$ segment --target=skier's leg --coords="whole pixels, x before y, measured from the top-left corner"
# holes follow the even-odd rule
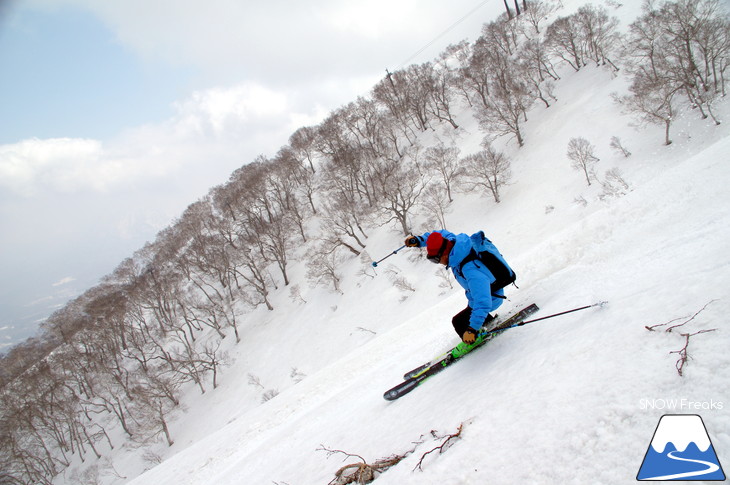
[[[452,318],[452,324],[459,338],[461,338],[463,334],[469,327],[469,323],[471,315],[471,309],[468,305],[466,308],[457,314]]]

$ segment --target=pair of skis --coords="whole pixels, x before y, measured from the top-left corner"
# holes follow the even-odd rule
[[[408,372],[404,376],[404,381],[384,393],[384,398],[389,401],[395,400],[410,392],[432,376],[440,372],[452,364],[477,348],[485,344],[493,338],[510,328],[522,325],[527,317],[537,312],[539,309],[536,304],[531,304],[508,317],[507,319],[498,323],[490,329],[483,328],[476,339],[478,343],[469,349],[467,353],[460,353],[456,347],[428,362]]]

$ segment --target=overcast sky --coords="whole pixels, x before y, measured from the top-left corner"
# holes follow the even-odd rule
[[[368,92],[385,74],[411,63],[430,61],[449,44],[476,38],[483,23],[493,19],[504,8],[501,0],[257,0],[0,0],[0,349],[34,334],[38,323],[60,305],[96,283],[212,187],[226,181],[231,172],[260,154],[273,155],[297,128],[318,123],[330,111]]]

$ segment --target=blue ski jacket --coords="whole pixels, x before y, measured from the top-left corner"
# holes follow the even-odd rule
[[[500,289],[492,294],[490,286],[496,279],[481,261],[477,260],[469,261],[459,269],[460,264],[469,254],[472,248],[471,237],[463,233],[456,235],[446,230],[440,230],[425,233],[417,238],[419,242],[419,247],[425,246],[428,236],[433,232],[439,232],[445,238],[455,242],[454,246],[449,254],[448,266],[452,271],[458,283],[464,288],[469,307],[471,308],[470,327],[476,331],[482,327],[489,312],[497,309],[503,302],[504,290]]]

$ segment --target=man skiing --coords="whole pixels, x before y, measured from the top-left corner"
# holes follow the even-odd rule
[[[495,317],[489,314],[500,306],[505,298],[503,287],[515,280],[515,274],[507,264],[501,255],[481,231],[471,236],[463,233],[456,235],[446,230],[427,232],[420,236],[409,236],[404,243],[409,247],[426,247],[428,260],[438,264],[442,264],[451,269],[458,283],[464,288],[468,303],[467,307],[452,318],[452,324],[463,343],[456,347],[465,354],[478,342],[480,329]]]

